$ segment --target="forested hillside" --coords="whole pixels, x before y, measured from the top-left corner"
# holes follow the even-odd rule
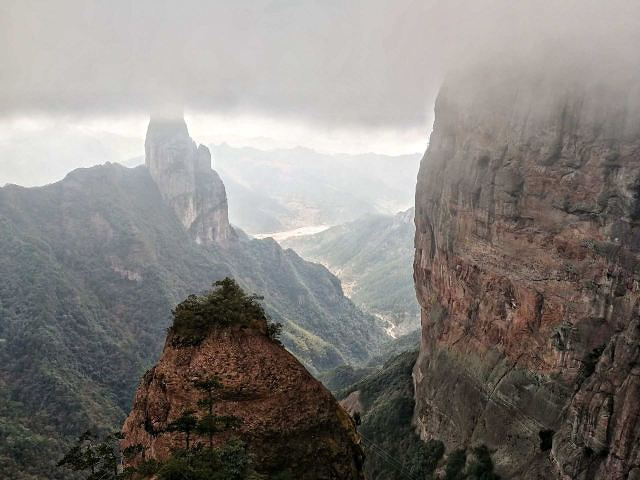
[[[377,315],[393,325],[391,331],[396,337],[419,327],[419,308],[414,291],[412,272],[414,227],[413,222],[414,208],[394,215],[367,215],[355,221],[336,226],[314,235],[295,237],[282,241],[283,246],[292,248],[305,258],[327,265],[342,281],[345,291],[354,302],[366,311]]]
[[[234,276],[247,291],[263,293],[267,312],[284,326],[283,343],[312,371],[325,370],[344,363],[363,363],[386,336],[373,318],[362,313],[342,293],[339,281],[322,266],[306,262],[291,251],[284,251],[272,240],[251,240],[240,234],[237,241],[226,247],[196,245],[163,199],[145,167],[130,169],[114,164],[73,171],[63,181],[41,188],[3,187],[0,191],[0,339],[0,470],[15,479],[62,478],[53,468],[68,440],[81,430],[94,426],[110,429],[119,426],[129,408],[136,382],[160,353],[173,306],[188,293],[206,290],[214,280]]]

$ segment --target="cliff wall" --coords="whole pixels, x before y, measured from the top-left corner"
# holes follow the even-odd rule
[[[640,99],[636,82],[614,87],[606,79],[587,81],[588,76],[556,77],[544,71],[492,71],[479,69],[456,75],[445,83],[437,99],[434,129],[417,179],[414,279],[422,313],[422,344],[414,375],[416,398],[415,424],[423,438],[440,437],[449,447],[485,444],[492,448],[499,472],[506,478],[620,479],[640,477],[640,325],[639,321],[640,239]]]
[[[209,149],[203,145],[197,146],[189,135],[185,121],[181,119],[172,120],[152,118],[149,124],[145,144],[145,164],[158,187],[164,199],[174,210],[180,221],[198,244],[218,243],[222,245],[235,236],[229,223],[227,199],[224,185],[220,177],[211,167],[211,155]]]

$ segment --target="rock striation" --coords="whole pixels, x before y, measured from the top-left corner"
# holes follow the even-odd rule
[[[353,421],[321,383],[314,379],[297,360],[278,343],[266,336],[266,324],[258,327],[227,327],[215,329],[197,346],[179,346],[170,332],[159,363],[145,374],[136,392],[132,410],[123,427],[123,447],[140,444],[146,447],[146,458],[165,460],[173,449],[182,447],[182,434],[166,431],[169,424],[187,410],[197,410],[201,393],[194,386],[195,380],[218,377],[224,386],[215,403],[215,414],[232,415],[241,418],[240,428],[234,434],[246,442],[258,473],[269,475],[281,474],[299,480],[364,480],[361,470],[363,459]],[[228,439],[228,432],[216,437],[216,443]]]
[[[190,137],[184,119],[151,118],[148,128],[145,143],[145,164],[158,187],[164,199],[173,209],[181,222],[197,243],[206,245],[213,243],[224,245],[236,235],[229,223],[227,199],[224,184],[216,171],[211,168],[211,153],[205,145],[197,145]]]
[[[422,312],[422,347],[413,373],[416,393],[415,425],[423,438],[441,438],[449,448],[487,444],[504,478],[547,479],[640,479],[640,91],[633,83],[617,87],[589,76],[555,76],[543,70],[508,70],[500,72],[477,69],[449,78],[439,94],[429,147],[421,164],[416,191],[415,285]]]

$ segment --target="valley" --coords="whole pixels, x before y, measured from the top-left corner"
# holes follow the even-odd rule
[[[201,291],[224,276],[233,276],[246,290],[264,295],[265,308],[272,319],[284,325],[282,341],[314,374],[344,364],[363,365],[388,338],[379,320],[360,311],[343,293],[338,279],[322,266],[305,261],[291,250],[283,250],[273,239],[253,240],[228,224],[224,186],[218,179],[201,187],[195,179],[216,173],[207,166],[207,151],[194,145],[182,120],[169,124],[150,124],[147,140],[147,161],[157,162],[150,172],[146,166],[131,168],[111,164],[76,170],[59,182],[44,187],[26,188],[11,185],[0,189],[0,269],[4,280],[0,286],[0,359],[1,433],[8,441],[0,445],[0,462],[17,480],[39,478],[52,468],[70,439],[86,428],[111,429],[120,423],[128,409],[137,380],[159,355],[173,304],[188,293]],[[50,478],[63,478],[59,472]]]
[[[413,222],[414,210],[412,208],[394,215],[370,214],[353,221],[326,229],[316,234],[295,236],[284,239],[281,243],[285,248],[291,248],[305,258],[324,265],[341,280],[346,295],[357,305],[365,311],[379,318],[384,323],[388,335],[395,338],[420,327],[420,312],[414,290],[411,265],[414,253],[413,242],[415,231]]]
[[[640,2],[636,0],[357,0],[353,1],[281,0],[110,0],[0,1],[0,438],[0,480],[640,480],[640,61]]]

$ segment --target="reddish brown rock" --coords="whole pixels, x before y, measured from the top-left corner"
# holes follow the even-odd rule
[[[459,76],[446,83],[437,100],[434,130],[419,173],[416,200],[416,254],[414,268],[417,294],[422,307],[423,336],[420,355],[414,371],[417,428],[423,437],[440,437],[449,447],[487,444],[504,478],[622,479],[640,476],[639,290],[640,268],[640,97],[637,84],[615,89],[608,80],[587,82],[588,75],[569,81],[537,71],[518,74],[485,70]]]
[[[334,479],[354,480],[363,478],[361,471],[362,454],[352,420],[323,386],[309,374],[299,362],[281,346],[266,336],[263,329],[234,327],[214,330],[199,346],[181,347],[172,346],[172,336],[168,338],[161,358],[157,365],[145,374],[136,392],[133,408],[123,427],[124,437],[123,446],[142,444],[147,448],[146,458],[165,459],[173,448],[181,448],[184,442],[182,434],[165,432],[168,425],[185,411],[198,409],[197,403],[203,394],[194,387],[194,380],[217,376],[225,387],[215,406],[215,414],[239,416],[242,422],[238,431],[217,436],[216,443],[223,442],[232,434],[247,442],[258,472],[268,474],[288,469],[294,478],[304,480]],[[196,437],[195,442],[207,440]]]

